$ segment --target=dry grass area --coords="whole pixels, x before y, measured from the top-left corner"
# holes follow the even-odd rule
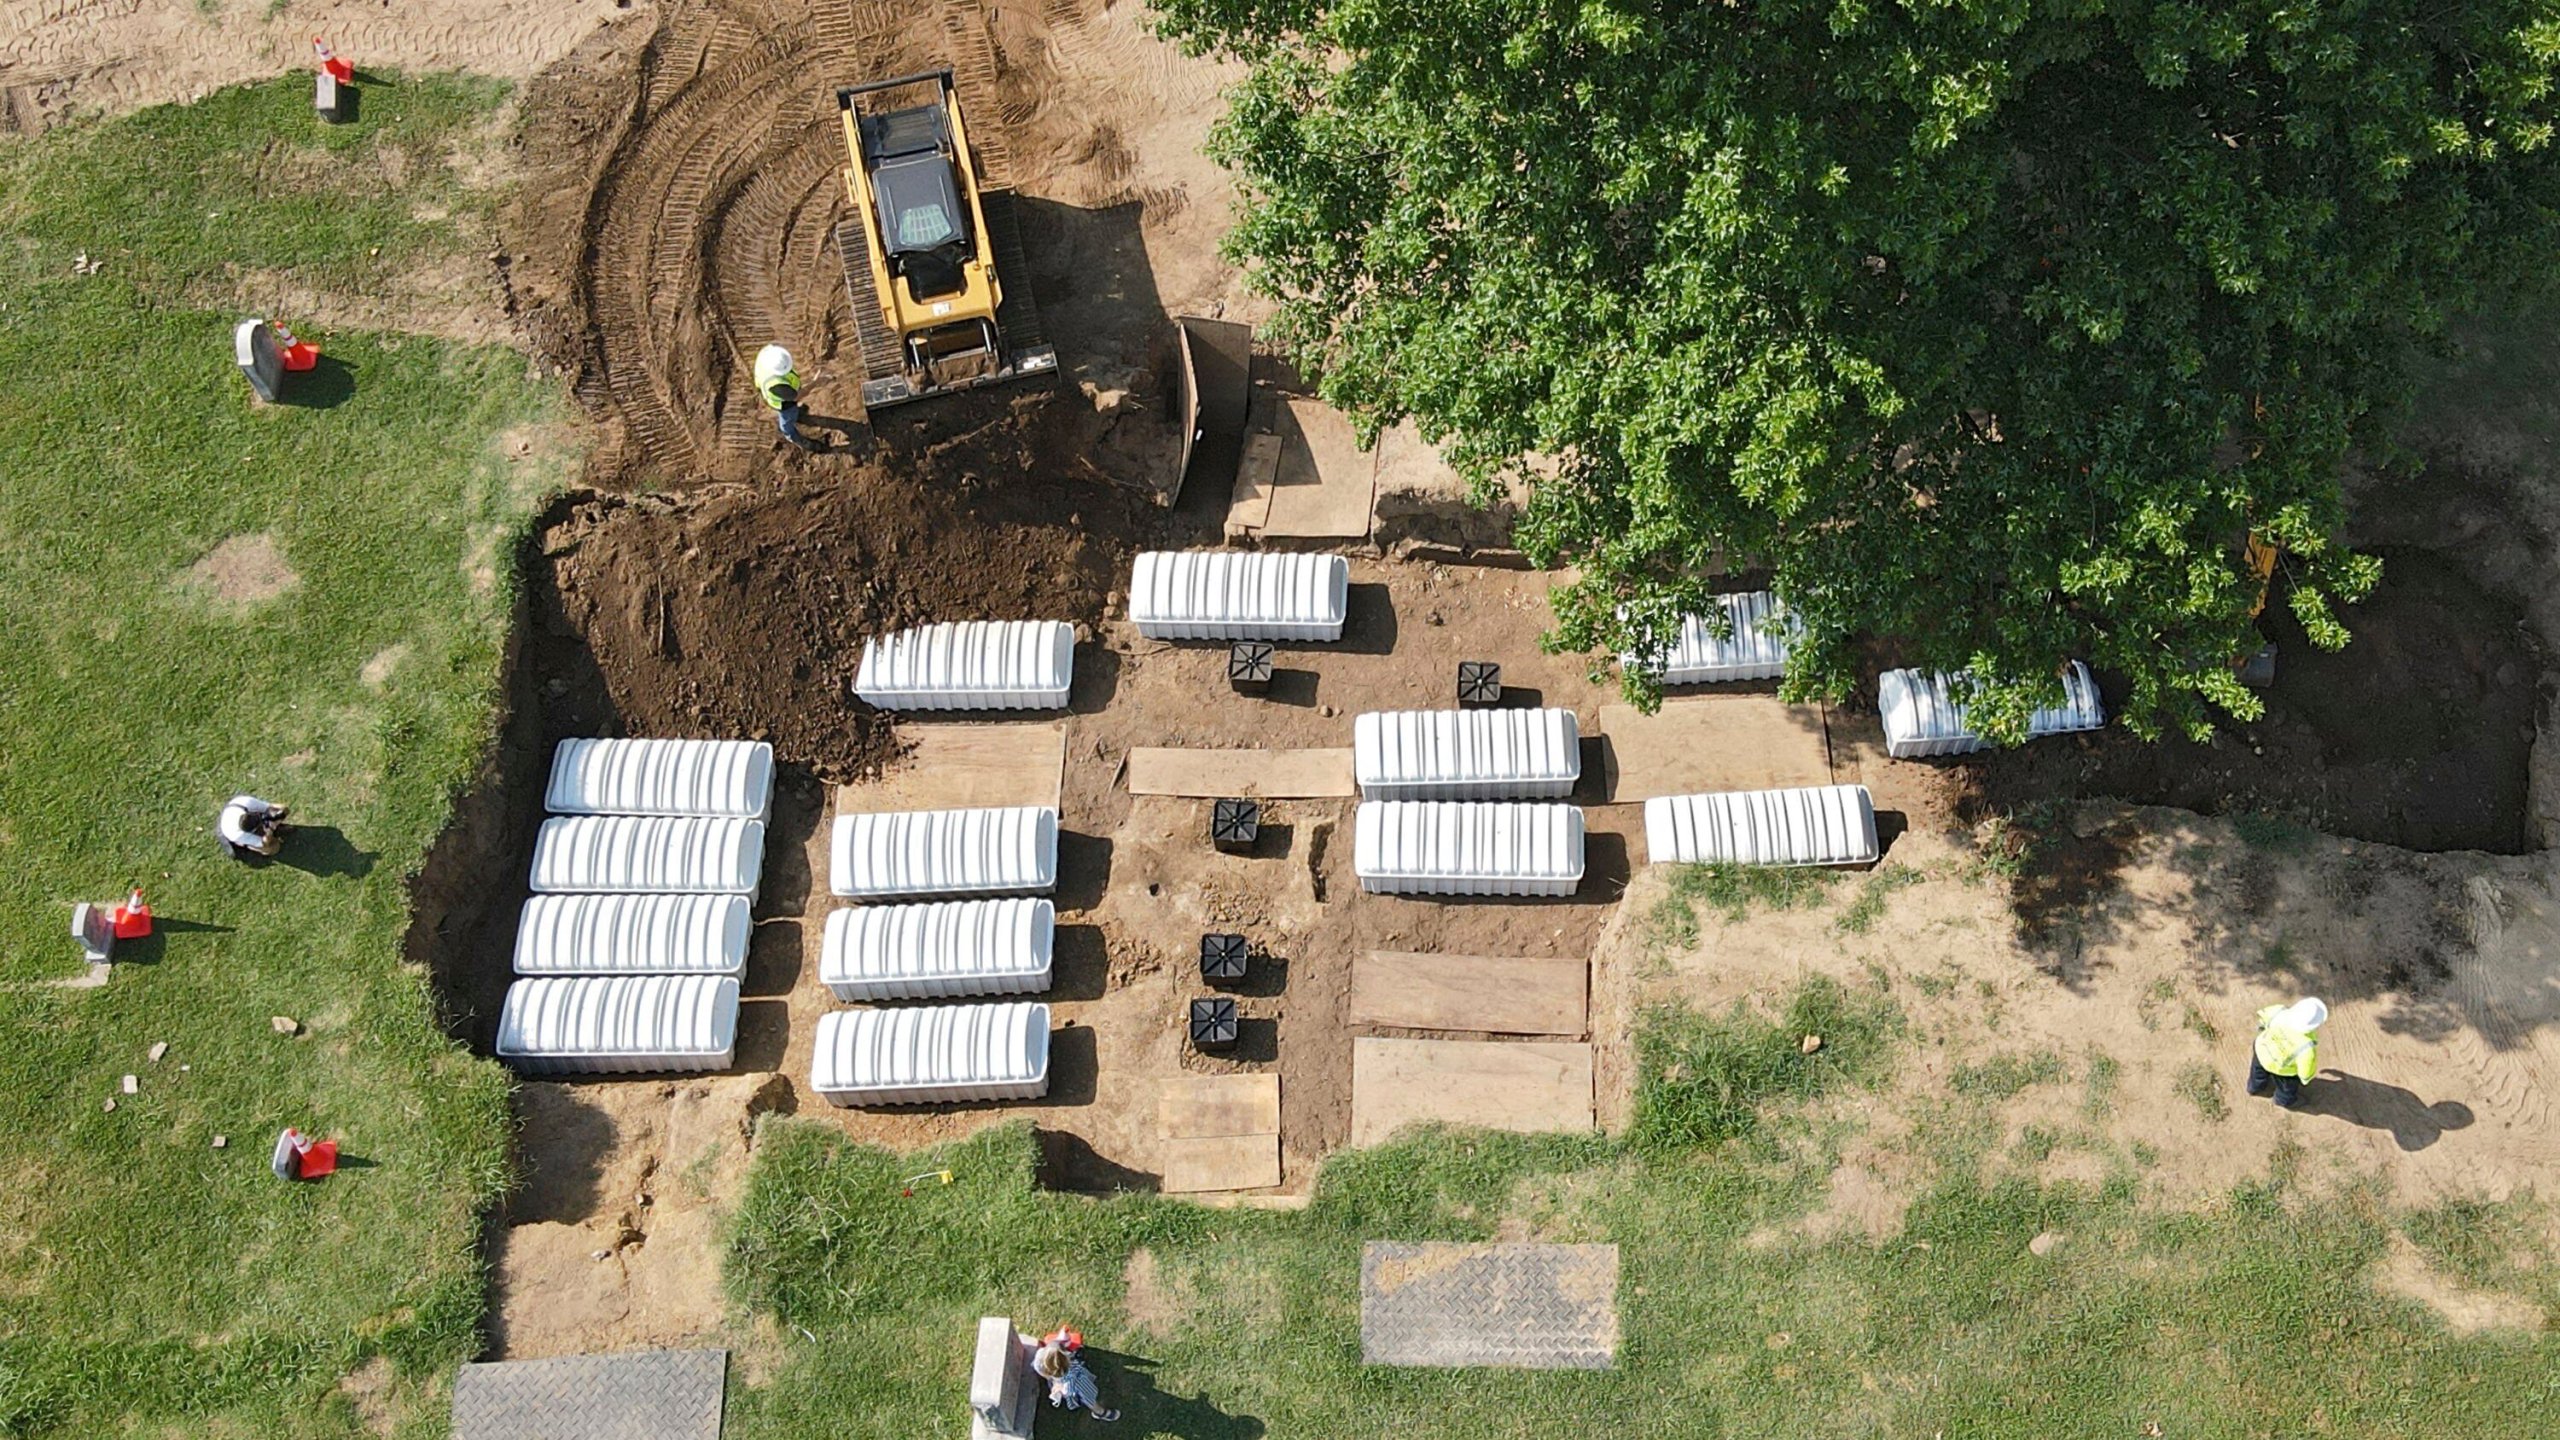
[[[1813,975],[1882,988],[1909,1017],[1909,1050],[1882,1088],[1845,1106],[1831,1201],[1803,1221],[1815,1235],[1854,1232],[1882,1241],[1898,1232],[1907,1206],[1957,1165],[2086,1184],[2123,1176],[2160,1207],[2204,1206],[2281,1166],[2315,1192],[2376,1180],[2398,1204],[2531,1195],[2560,1175],[2560,1144],[2547,1123],[2560,1062],[2560,911],[2541,860],[2425,855],[2164,811],[2082,806],[2014,861],[1985,855],[1964,838],[1917,830],[1898,839],[1881,871],[1832,877],[1811,903],[1783,911],[1755,905],[1737,919],[1680,897],[1673,872],[1640,873],[1603,949],[1601,1002],[1622,1019],[1594,1028],[1622,1035],[1643,1007],[1672,1002],[1714,1011],[1783,994]],[[2299,1114],[2242,1095],[2255,1010],[2306,993],[2329,999],[2320,1077]],[[1917,1141],[1956,1098],[1994,1099],[1988,1127],[1955,1152]],[[1629,1113],[1635,1077],[1623,1046],[1603,1081],[1614,1114]]]

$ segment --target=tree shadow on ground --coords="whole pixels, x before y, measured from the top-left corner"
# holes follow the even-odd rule
[[[1104,1159],[1084,1137],[1062,1130],[1039,1128],[1035,1130],[1040,1156],[1036,1178],[1042,1189],[1081,1194],[1102,1194],[1158,1190],[1161,1176]]]
[[[2433,1043],[2467,1032],[2495,1052],[2525,1047],[2560,1007],[2499,990],[2521,983],[2537,996],[2560,995],[2560,982],[2532,960],[2540,928],[2515,936],[2546,903],[2541,883],[2483,871],[2462,861],[2334,838],[2272,816],[2247,814],[2222,819],[2092,800],[1983,815],[1974,833],[1975,865],[2007,889],[2016,938],[2038,970],[2077,995],[2092,995],[2121,947],[2170,945],[2185,953],[2184,980],[2205,997],[2244,995],[2267,989],[2377,1005],[2376,1024],[2387,1034]]]

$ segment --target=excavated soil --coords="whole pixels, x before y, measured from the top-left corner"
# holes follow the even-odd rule
[[[2269,814],[2327,833],[2426,851],[2473,850],[2520,855],[2542,847],[2528,802],[2543,664],[2539,644],[2517,605],[2486,591],[2438,551],[2384,549],[2385,577],[2373,596],[2342,614],[2354,638],[2338,653],[2315,649],[2278,598],[2261,622],[2281,657],[2261,721],[2226,725],[2208,745],[2177,738],[2147,744],[2120,728],[1948,765],[1961,816],[2013,812],[2042,803],[2104,797],[2219,814]]]
[[[543,599],[533,657],[545,670],[595,668],[614,729],[633,734],[720,734],[772,741],[787,759],[835,782],[873,771],[894,752],[887,718],[853,702],[851,693],[864,638],[931,619],[1064,619],[1091,630],[1107,610],[1136,550],[1164,528],[1165,514],[1125,490],[1050,476],[1027,449],[986,465],[985,452],[937,454],[927,466],[893,461],[865,467],[851,482],[793,477],[776,486],[723,486],[674,499],[599,494],[571,502],[543,533],[535,590]],[[565,647],[575,652],[550,665],[544,655]]]
[[[1244,299],[1235,274],[1215,259],[1229,183],[1196,149],[1216,104],[1218,69],[1186,60],[1145,32],[1141,5],[1069,0],[988,10],[973,0],[675,0],[654,23],[608,26],[548,73],[528,98],[521,154],[531,176],[508,223],[510,303],[526,333],[606,427],[594,474],[601,485],[764,477],[779,443],[748,375],[753,352],[774,341],[793,349],[812,414],[844,420],[862,416],[851,302],[832,232],[845,213],[845,147],[834,92],[842,85],[945,66],[954,70],[984,173],[1015,190],[1030,274],[1003,279],[1032,289],[1067,383],[1053,456],[1082,473],[1146,489],[1166,479],[1180,439],[1167,424],[1173,313],[1219,313]],[[976,429],[1016,404],[1020,391],[948,398],[871,417],[876,437],[912,450]]]

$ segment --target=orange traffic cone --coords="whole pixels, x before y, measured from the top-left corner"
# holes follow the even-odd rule
[[[109,919],[113,935],[119,940],[132,940],[148,937],[152,932],[153,916],[138,887],[132,890],[124,903],[110,910]]]

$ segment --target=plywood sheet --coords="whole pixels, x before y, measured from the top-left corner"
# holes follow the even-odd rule
[[[1127,754],[1126,783],[1130,794],[1206,798],[1246,795],[1268,798],[1312,798],[1355,796],[1352,749],[1212,749],[1139,747]]]
[[[1280,1077],[1275,1074],[1181,1076],[1166,1081],[1159,1102],[1160,1133],[1167,1138],[1203,1138],[1278,1134],[1280,1127]]]
[[[1647,716],[1626,705],[1604,705],[1598,723],[1605,740],[1607,800],[1624,804],[1667,795],[1834,784],[1822,706],[1784,704],[1766,695],[1681,696],[1666,700],[1656,714]]]
[[[1253,432],[1245,437],[1230,506],[1224,525],[1226,537],[1232,541],[1260,534],[1267,525],[1283,446],[1279,435]]]
[[[1247,1190],[1278,1186],[1282,1177],[1279,1137],[1275,1134],[1165,1139],[1163,1143],[1160,1185],[1165,1193],[1190,1193]]]
[[[1366,537],[1372,525],[1376,480],[1375,457],[1359,447],[1357,434],[1347,416],[1311,397],[1286,396],[1279,432],[1284,442],[1263,532],[1264,536],[1338,539]]]
[[[1354,960],[1348,1016],[1353,1024],[1436,1030],[1578,1037],[1586,1033],[1587,1021],[1588,962],[1577,959],[1535,959],[1373,952]]]
[[[912,751],[879,778],[836,788],[837,813],[871,813],[930,809],[1060,804],[1065,746],[1064,720],[1016,723],[900,722],[899,737],[912,743]]]
[[[1460,1041],[1359,1038],[1353,1041],[1352,1145],[1376,1145],[1406,1123],[1433,1122],[1526,1132],[1586,1132],[1594,1129],[1592,1047],[1582,1043]]]
[[[1177,319],[1194,373],[1198,429],[1211,437],[1232,437],[1243,431],[1247,423],[1251,398],[1251,327],[1241,323],[1187,316]]]

